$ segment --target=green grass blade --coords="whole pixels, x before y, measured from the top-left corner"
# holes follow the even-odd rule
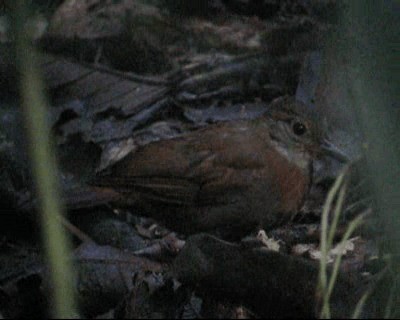
[[[17,66],[20,77],[20,89],[21,101],[24,111],[29,141],[33,172],[35,178],[40,205],[41,219],[44,245],[49,264],[53,290],[52,302],[54,305],[53,316],[59,318],[69,318],[78,316],[74,295],[74,279],[68,239],[60,219],[62,210],[60,205],[58,183],[56,178],[57,168],[54,153],[50,139],[50,131],[47,122],[47,100],[44,94],[44,85],[40,75],[38,56],[30,41],[30,33],[26,26],[28,19],[28,10],[27,1],[17,0],[15,4],[14,28],[16,43],[16,54]]]

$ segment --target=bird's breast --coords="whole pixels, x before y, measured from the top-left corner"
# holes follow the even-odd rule
[[[293,213],[299,210],[301,207],[309,190],[311,182],[310,162],[307,166],[300,166],[296,163],[283,156],[276,152],[268,154],[268,160],[267,158],[269,172],[268,176],[270,177],[272,183],[271,187],[274,188],[279,196],[279,211],[286,213]]]

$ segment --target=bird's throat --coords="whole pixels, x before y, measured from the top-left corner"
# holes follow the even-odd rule
[[[301,150],[297,150],[295,149],[293,150],[279,141],[275,140],[270,141],[273,143],[276,150],[286,159],[291,163],[295,164],[295,165],[301,169],[306,173],[309,173],[311,160],[311,156],[305,151]]]

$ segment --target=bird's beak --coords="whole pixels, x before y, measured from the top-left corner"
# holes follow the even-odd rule
[[[339,161],[340,162],[346,163],[350,160],[348,156],[336,146],[329,141],[328,140],[324,140],[321,145],[322,153],[323,154],[331,157]]]

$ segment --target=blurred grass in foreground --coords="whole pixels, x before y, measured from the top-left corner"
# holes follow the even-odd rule
[[[346,167],[338,177],[328,194],[327,198],[324,205],[321,220],[321,238],[320,242],[321,252],[320,266],[318,288],[318,292],[320,292],[322,297],[322,305],[320,314],[320,318],[327,319],[331,318],[330,300],[336,280],[340,270],[340,265],[345,247],[352,234],[363,222],[363,214],[359,215],[350,222],[339,244],[338,251],[339,252],[335,259],[329,279],[328,276],[328,258],[329,252],[333,247],[333,242],[337,229],[340,216],[342,212],[344,200],[346,195],[347,186],[346,175],[349,171]],[[353,318],[357,318],[365,302],[367,295],[362,297],[359,303],[355,308]],[[333,218],[329,224],[329,215],[332,214]]]
[[[50,132],[47,120],[47,100],[44,93],[44,85],[40,75],[39,64],[39,57],[31,43],[31,30],[28,30],[27,25],[29,14],[28,2],[23,0],[15,0],[14,5],[14,32],[16,43],[16,59],[19,75],[21,103],[24,111],[25,121],[29,143],[33,169],[40,206],[43,240],[50,269],[53,295],[50,299],[53,305],[52,315],[57,318],[69,318],[78,316],[74,295],[75,285],[69,244],[66,233],[61,223],[61,216],[62,212],[59,199],[59,189],[57,179],[57,168],[54,150],[50,138]]]
[[[375,209],[383,235],[379,243],[381,257],[387,261],[388,272],[371,297],[376,305],[376,312],[383,317],[388,318],[400,317],[400,160],[400,129],[399,82],[398,53],[400,22],[399,16],[400,10],[400,5],[398,1],[390,1],[356,0],[344,2],[340,24],[329,44],[334,56],[342,57],[348,62],[345,71],[341,73],[342,81],[338,85],[348,85],[341,91],[346,93],[344,97],[335,97],[343,102],[347,106],[355,109],[367,146],[365,152],[368,170],[365,174],[371,176],[372,190],[375,196]],[[321,279],[325,289],[324,295],[329,296],[329,287],[326,279]],[[329,309],[322,309],[321,317],[329,317]],[[355,312],[359,312],[359,306],[355,307]],[[322,239],[326,236],[327,228]],[[324,267],[320,270],[323,274]]]

